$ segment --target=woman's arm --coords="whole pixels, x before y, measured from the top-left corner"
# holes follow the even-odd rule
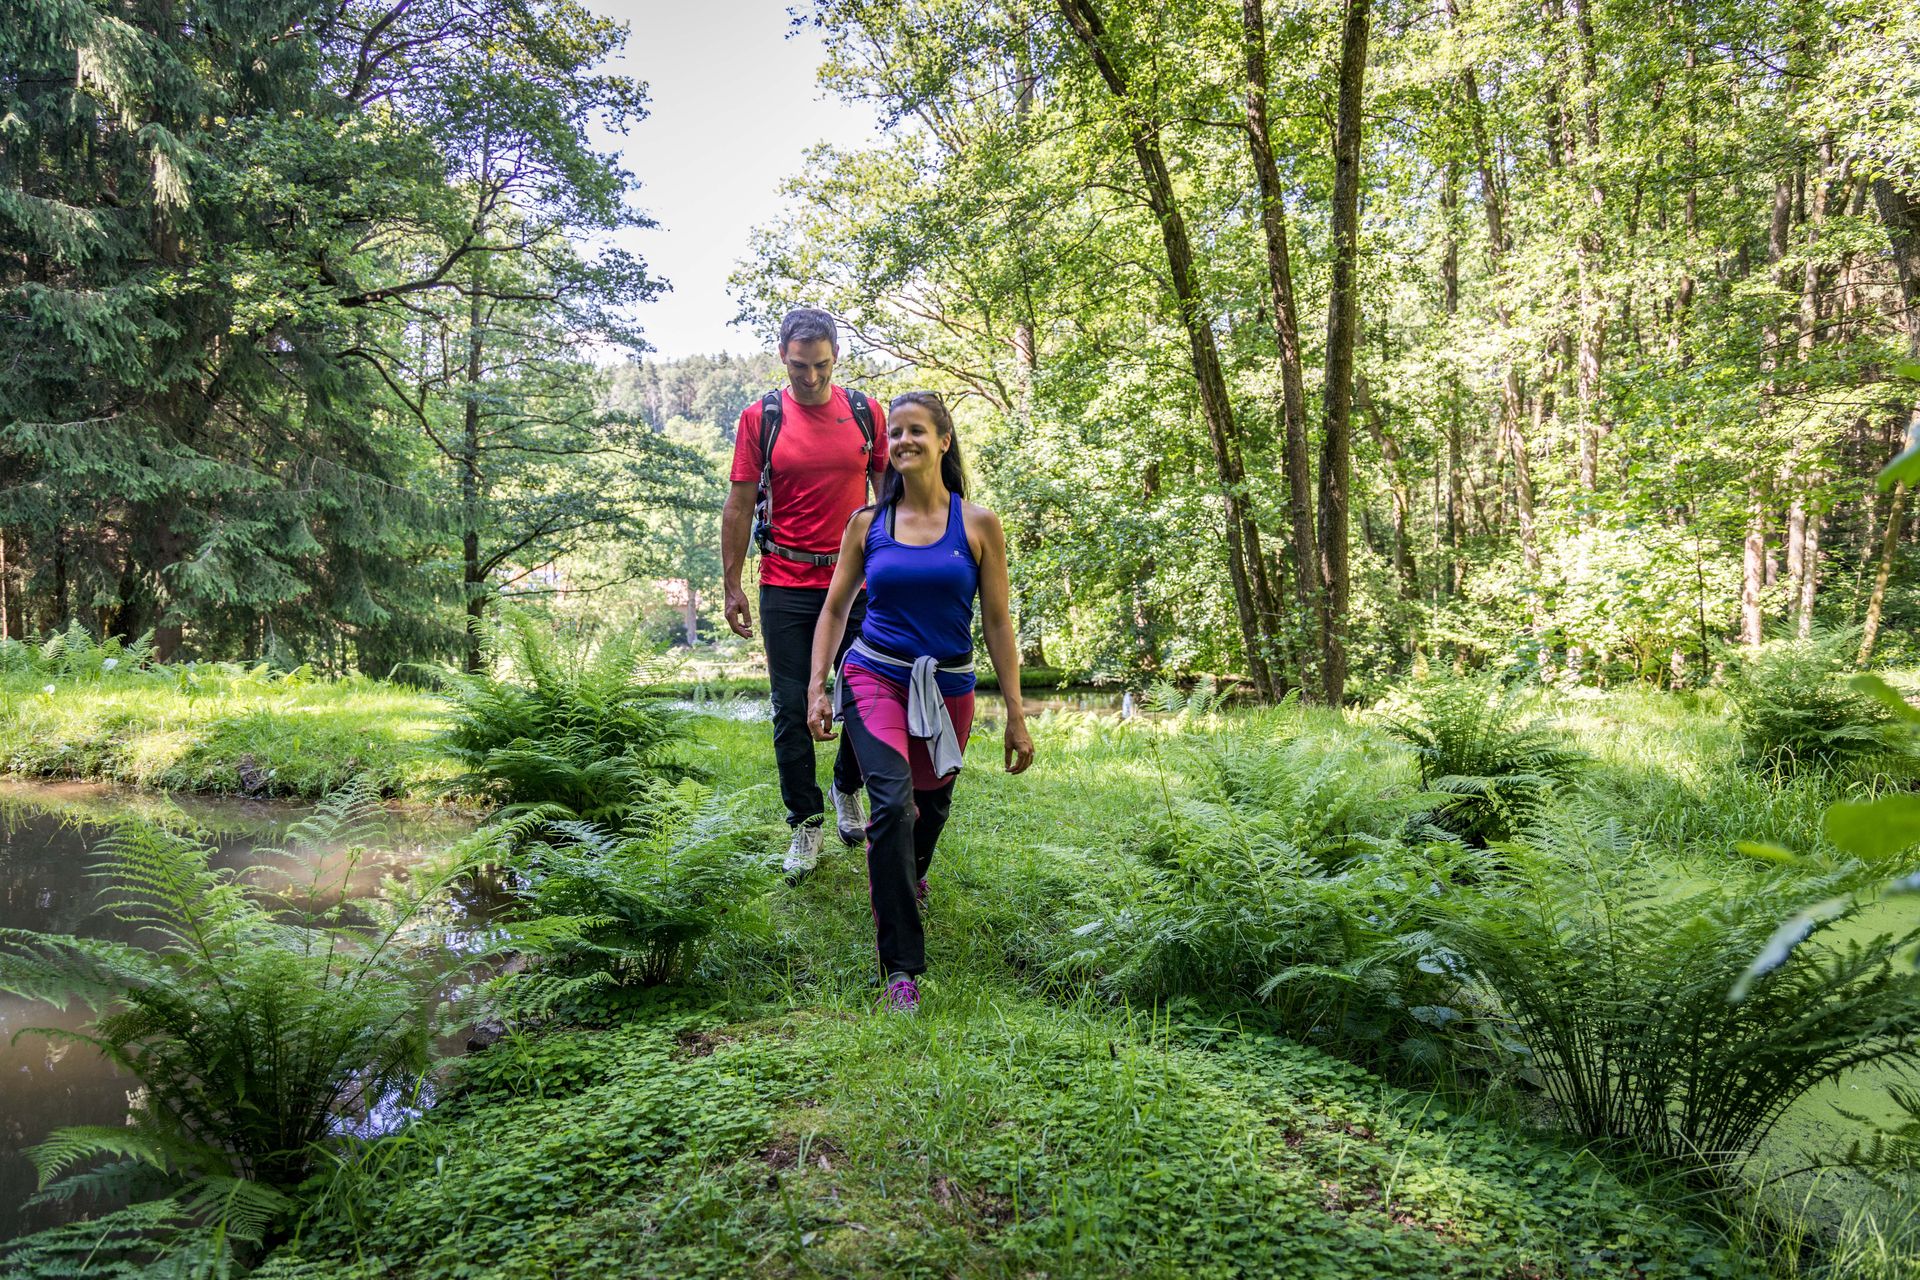
[[[1006,727],[1004,737],[1005,765],[1010,774],[1022,773],[1032,762],[1035,748],[1026,726],[1021,692],[1018,647],[1009,607],[1010,592],[1003,526],[995,513],[975,506],[975,527],[981,537],[978,558],[980,573],[979,591],[984,638],[999,682],[1006,709]]]
[[[814,738],[825,741],[833,739],[831,703],[825,692],[826,679],[844,634],[852,602],[864,579],[864,547],[872,511],[860,511],[851,517],[845,530],[834,575],[815,629],[808,697],[808,724]]]

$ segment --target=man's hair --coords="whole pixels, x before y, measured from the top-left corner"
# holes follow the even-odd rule
[[[815,308],[803,307],[788,311],[780,326],[779,345],[783,353],[791,342],[825,340],[838,352],[837,327],[835,321],[826,311]]]

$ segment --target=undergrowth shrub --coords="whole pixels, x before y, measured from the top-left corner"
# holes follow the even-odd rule
[[[259,1242],[282,1220],[340,1116],[418,1082],[432,1058],[440,991],[451,973],[477,956],[451,957],[426,921],[464,868],[451,865],[392,888],[387,899],[347,903],[343,895],[361,851],[379,838],[384,813],[372,788],[357,783],[337,793],[290,831],[284,854],[306,861],[317,851],[345,846],[352,852],[326,880],[259,898],[237,872],[211,866],[214,849],[180,833],[134,822],[121,827],[102,845],[99,873],[111,886],[109,908],[119,919],[142,926],[139,945],[22,930],[0,930],[0,990],[62,1006],[81,1001],[97,1014],[83,1034],[51,1029],[40,1034],[91,1045],[140,1081],[143,1094],[124,1125],[64,1127],[31,1152],[48,1199],[95,1189],[169,1200],[186,1217],[214,1224],[215,1235]]]
[[[599,823],[617,822],[657,778],[675,780],[699,774],[690,754],[691,729],[687,715],[673,709],[660,683],[667,669],[629,636],[613,636],[565,649],[541,621],[507,610],[496,636],[513,670],[511,675],[440,672],[451,717],[439,745],[466,769],[451,785],[456,791],[497,801],[506,816],[537,806],[560,806],[576,819]]]
[[[1751,763],[1784,772],[1804,768],[1833,769],[1897,752],[1902,744],[1891,713],[1882,704],[1853,686],[1846,677],[1859,643],[1857,630],[1819,630],[1806,639],[1778,639],[1740,653],[1726,689],[1735,709],[1743,757]]]
[[[1768,866],[1697,881],[1637,848],[1616,820],[1585,805],[1570,805],[1545,813],[1485,879],[1431,899],[1435,936],[1496,998],[1512,1033],[1530,1052],[1541,1083],[1571,1128],[1587,1138],[1618,1142],[1704,1182],[1725,1185],[1789,1107],[1814,1087],[1855,1067],[1882,1060],[1913,1062],[1920,1017],[1920,977],[1903,953],[1920,940],[1920,925],[1892,935],[1861,937],[1841,926],[1858,918],[1861,904],[1846,894],[1868,874],[1859,863],[1814,870]],[[1818,919],[1806,919],[1799,940],[1731,999],[1751,959],[1765,949],[1779,922],[1811,899],[1836,899],[1841,903]]]
[[[76,619],[63,631],[50,632],[44,640],[33,643],[0,636],[0,675],[26,674],[54,679],[95,680],[110,674],[127,675],[151,671],[154,660],[154,633],[150,630],[131,642],[117,636],[98,640]]]
[[[1385,728],[1413,750],[1422,787],[1448,798],[1432,814],[1435,823],[1467,843],[1477,845],[1504,839],[1523,822],[1555,784],[1570,779],[1585,759],[1542,718],[1528,716],[1525,691],[1518,687],[1505,687],[1492,675],[1427,681],[1402,693],[1405,705],[1384,715]]]
[[[1401,759],[1373,748],[1300,737],[1246,743],[1223,737],[1190,739],[1184,750],[1194,786],[1147,820],[1133,859],[1082,899],[1096,915],[1073,930],[1055,972],[1096,976],[1109,990],[1141,998],[1180,996],[1261,1002],[1293,1033],[1369,1063],[1421,1074],[1439,1073],[1449,1065],[1446,1043],[1468,1015],[1462,982],[1428,954],[1424,931],[1426,899],[1456,877],[1467,854],[1456,843],[1403,840],[1409,819],[1431,807],[1434,797],[1413,787]]]
[[[544,1010],[560,999],[576,1001],[593,986],[654,986],[688,975],[708,946],[723,935],[761,934],[767,926],[762,900],[777,878],[768,850],[774,829],[743,818],[745,793],[722,800],[702,784],[687,779],[675,785],[654,780],[636,794],[615,828],[560,817],[558,811],[530,810],[496,829],[500,847],[513,848],[525,916],[548,923],[542,934],[520,930],[519,949],[543,963],[495,984],[503,1005],[515,1014]]]

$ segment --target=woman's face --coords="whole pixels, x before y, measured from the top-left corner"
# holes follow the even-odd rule
[[[903,474],[914,472],[927,467],[938,468],[941,457],[949,446],[950,438],[941,438],[930,411],[925,406],[910,403],[899,406],[888,415],[887,429],[889,466]]]

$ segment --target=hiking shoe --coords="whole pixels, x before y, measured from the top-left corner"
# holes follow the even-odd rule
[[[866,837],[867,820],[863,811],[860,792],[844,793],[834,786],[829,789],[839,837],[846,844],[850,846],[862,843]]]
[[[794,829],[791,842],[783,861],[783,871],[789,884],[796,884],[807,876],[818,864],[823,844],[824,828],[817,824],[805,824]]]
[[[918,1012],[920,998],[917,983],[913,977],[902,977],[894,980],[888,984],[883,1000],[885,1010],[890,1013],[913,1014]]]

